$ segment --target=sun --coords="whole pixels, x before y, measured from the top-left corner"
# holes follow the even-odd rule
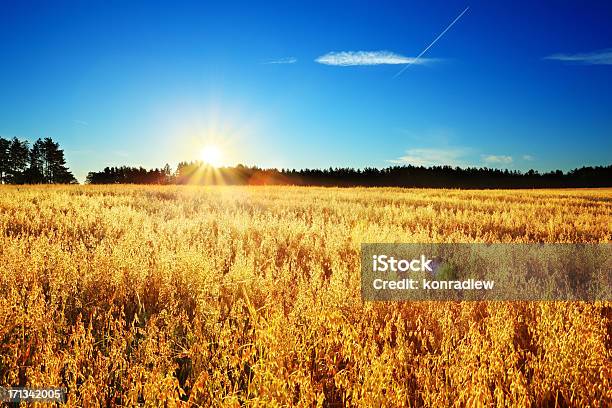
[[[201,150],[200,157],[203,162],[211,166],[216,167],[221,166],[222,162],[222,153],[220,149],[216,146],[212,145],[208,145]]]

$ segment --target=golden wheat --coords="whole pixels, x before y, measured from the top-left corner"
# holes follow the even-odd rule
[[[53,186],[23,187],[0,186],[0,386],[66,386],[69,406],[212,406],[553,406],[610,406],[612,400],[612,307],[611,303],[555,302],[441,302],[363,303],[359,291],[359,246],[361,242],[610,242],[612,238],[612,190],[459,191],[382,188],[233,187]]]

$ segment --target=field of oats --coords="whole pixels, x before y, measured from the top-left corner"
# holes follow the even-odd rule
[[[0,386],[66,386],[69,406],[159,406],[447,406],[609,406],[612,402],[612,303],[413,302],[397,303],[362,303],[359,290],[359,250],[361,242],[541,242],[608,243],[612,241],[612,190],[479,191],[284,187],[0,186]]]

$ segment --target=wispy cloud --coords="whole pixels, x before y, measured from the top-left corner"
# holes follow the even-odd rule
[[[534,156],[526,154],[526,155],[521,156],[523,157],[521,158],[526,161],[532,161],[536,158]]]
[[[508,167],[514,165],[514,158],[509,155],[482,154],[479,161],[477,156],[478,150],[470,147],[452,147],[444,146],[435,148],[414,148],[406,150],[405,154],[398,158],[386,161],[392,164],[422,166],[426,167],[447,165],[455,167],[456,166],[465,168],[470,167],[491,166]],[[532,160],[533,156],[524,155],[522,160]]]
[[[406,151],[404,155],[396,159],[389,160],[390,163],[397,164],[410,164],[416,166],[426,166],[424,167],[441,165],[460,166],[470,166],[465,160],[466,155],[469,153],[469,149],[461,148],[413,148]]]
[[[75,120],[77,119],[73,120],[73,123],[81,126],[88,126],[89,124],[88,122],[81,120]]]
[[[569,54],[562,54],[562,53],[550,55],[551,56],[544,57],[544,59],[549,60],[553,60],[565,62],[571,62],[588,65],[612,65],[612,48],[605,49],[591,52],[587,53]]]
[[[512,156],[504,155],[483,155],[482,158],[483,161],[488,164],[497,164],[508,165],[514,162]]]
[[[419,59],[405,56],[388,51],[343,51],[341,52],[330,52],[315,59],[315,61],[321,64],[336,66],[353,66],[372,65],[395,64],[418,64],[422,65],[436,61],[436,59],[421,58]]]
[[[293,57],[285,57],[287,58],[283,58],[267,61],[262,64],[293,64],[297,62],[297,58]]]

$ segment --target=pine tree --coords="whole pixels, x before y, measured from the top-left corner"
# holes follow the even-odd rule
[[[0,184],[49,183],[78,183],[67,167],[63,150],[59,148],[59,144],[48,138],[37,140],[30,149],[27,141],[22,141],[15,137],[9,141],[0,137]]]
[[[174,182],[174,175],[173,175],[171,167],[166,163],[163,169],[163,184],[173,184]]]
[[[29,150],[27,141],[21,141],[14,136],[9,145],[8,152],[8,161],[7,182],[14,184],[23,184],[26,180],[25,172],[27,168],[29,155]]]
[[[29,153],[29,167],[27,171],[27,182],[34,184],[44,183],[45,179],[43,173],[44,164],[43,149],[43,141],[39,138],[32,146]]]
[[[41,143],[43,162],[42,171],[44,178],[44,182],[51,183],[72,184],[78,182],[66,166],[63,150],[59,148],[59,144],[55,142],[50,138],[45,138]]]

